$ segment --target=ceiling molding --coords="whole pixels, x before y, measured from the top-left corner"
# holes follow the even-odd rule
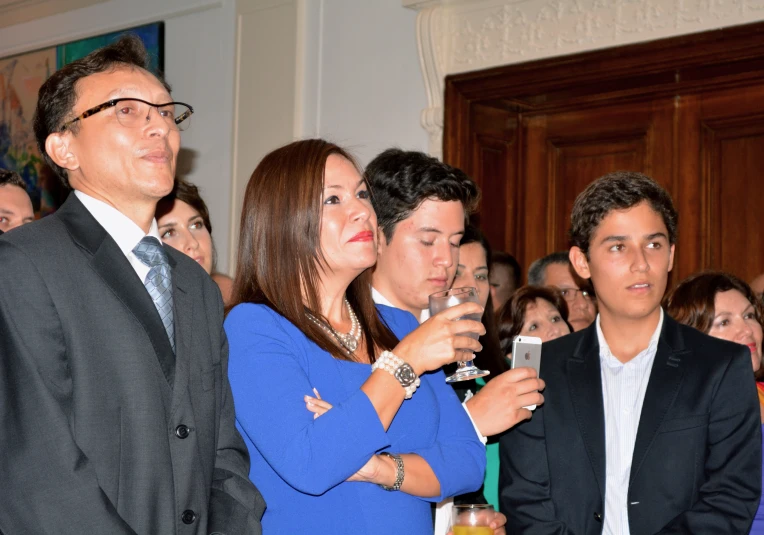
[[[0,0],[0,28],[14,25],[85,7],[106,1],[107,0]]]
[[[764,0],[460,0],[401,0],[401,6],[418,11],[417,32],[418,48],[429,106],[422,112],[421,122],[429,137],[429,152],[439,158],[442,151],[444,81],[447,76],[506,65],[700,32],[764,20]]]

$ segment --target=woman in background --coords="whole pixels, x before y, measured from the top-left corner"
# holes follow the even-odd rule
[[[512,343],[515,337],[519,335],[533,336],[541,338],[542,342],[547,342],[571,333],[573,328],[567,323],[568,310],[567,304],[558,290],[548,287],[527,285],[518,289],[500,311],[498,321],[499,339],[503,353],[511,358]]]
[[[485,465],[484,448],[439,367],[461,358],[457,348],[479,351],[479,343],[462,333],[484,334],[481,323],[457,318],[484,310],[476,303],[466,303],[440,312],[420,327],[412,314],[372,303],[369,272],[377,257],[377,223],[367,186],[350,156],[342,148],[322,140],[303,140],[273,151],[260,162],[247,185],[243,208],[233,302],[224,326],[230,343],[229,374],[236,410],[236,420],[251,457],[250,478],[256,482],[268,505],[262,520],[264,533],[300,534],[304,533],[351,534],[432,533],[431,503],[479,488]],[[331,407],[317,418],[305,408],[305,398],[316,389]]]
[[[664,307],[669,315],[680,322],[693,327],[711,336],[747,346],[750,350],[752,370],[756,378],[761,415],[762,428],[764,432],[764,385],[761,381],[762,344],[764,321],[764,311],[761,303],[747,283],[733,275],[721,272],[704,272],[691,276],[679,283],[664,301]],[[757,535],[764,535],[764,502],[760,502],[750,533]]]
[[[481,320],[487,332],[479,340],[483,348],[476,356],[475,364],[478,368],[490,371],[490,375],[474,380],[476,394],[486,383],[509,369],[509,364],[502,351],[499,341],[489,280],[491,268],[491,248],[486,238],[478,228],[471,224],[466,227],[459,248],[459,261],[452,288],[473,287],[477,288],[481,304],[485,311]],[[486,448],[487,463],[483,486],[483,496],[488,503],[494,506],[495,511],[499,509],[498,490],[499,461],[498,436],[488,437]],[[464,503],[463,499],[456,499],[455,503]],[[451,383],[458,388],[463,383]]]
[[[509,365],[501,351],[498,335],[489,278],[492,267],[491,258],[491,249],[487,239],[479,229],[470,223],[466,228],[459,247],[459,262],[452,288],[469,287],[475,287],[478,291],[481,306],[485,309],[482,319],[486,332],[479,340],[483,348],[476,356],[475,365],[492,373],[483,379],[489,381],[505,371],[509,370]],[[485,384],[481,377],[478,383]]]
[[[173,191],[158,202],[156,213],[157,224],[162,241],[197,261],[219,286],[225,304],[229,304],[233,279],[223,274],[213,272],[215,261],[215,253],[211,235],[212,229],[208,209],[196,186],[183,180],[177,179]]]

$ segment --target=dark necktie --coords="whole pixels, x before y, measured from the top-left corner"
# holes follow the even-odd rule
[[[171,273],[167,255],[159,241],[155,237],[145,236],[132,251],[141,262],[150,268],[145,280],[144,285],[152,299],[167,333],[173,352],[175,351],[172,286]]]

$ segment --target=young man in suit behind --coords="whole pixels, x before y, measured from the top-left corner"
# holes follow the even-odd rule
[[[572,211],[570,260],[579,276],[592,281],[600,305],[597,320],[588,328],[544,345],[540,377],[546,381],[545,404],[536,410],[531,420],[510,431],[501,440],[500,501],[508,520],[508,532],[520,534],[635,535],[702,533],[747,534],[758,503],[761,487],[761,434],[756,390],[750,370],[750,357],[748,348],[715,339],[666,317],[660,306],[674,258],[677,216],[669,195],[656,183],[642,174],[620,172],[607,175],[590,184],[576,200]]]
[[[138,37],[128,36],[58,70],[41,88],[35,115],[35,136],[46,162],[74,192],[56,213],[0,237],[0,480],[4,489],[0,520],[1,533],[112,534],[261,534],[260,520],[266,504],[248,478],[249,464],[246,447],[235,427],[233,402],[227,376],[228,346],[222,326],[223,306],[218,287],[195,261],[169,247],[162,247],[154,215],[157,201],[172,190],[181,130],[192,109],[171,99],[168,85],[147,70],[148,56]]]

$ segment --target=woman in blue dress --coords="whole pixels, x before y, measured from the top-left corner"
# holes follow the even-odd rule
[[[483,311],[479,304],[469,303],[450,308],[420,326],[410,313],[373,304],[370,288],[370,269],[376,262],[377,224],[368,189],[351,157],[336,145],[320,140],[302,140],[268,154],[254,171],[246,190],[241,223],[237,271],[231,309],[224,324],[230,347],[229,372],[239,429],[252,457],[250,475],[268,504],[262,521],[264,534],[432,534],[431,502],[480,488],[485,467],[485,450],[440,368],[460,358],[462,350],[479,351],[478,341],[463,334],[485,332],[480,322],[458,318]],[[306,398],[316,389],[332,408],[318,418],[304,406]]]

